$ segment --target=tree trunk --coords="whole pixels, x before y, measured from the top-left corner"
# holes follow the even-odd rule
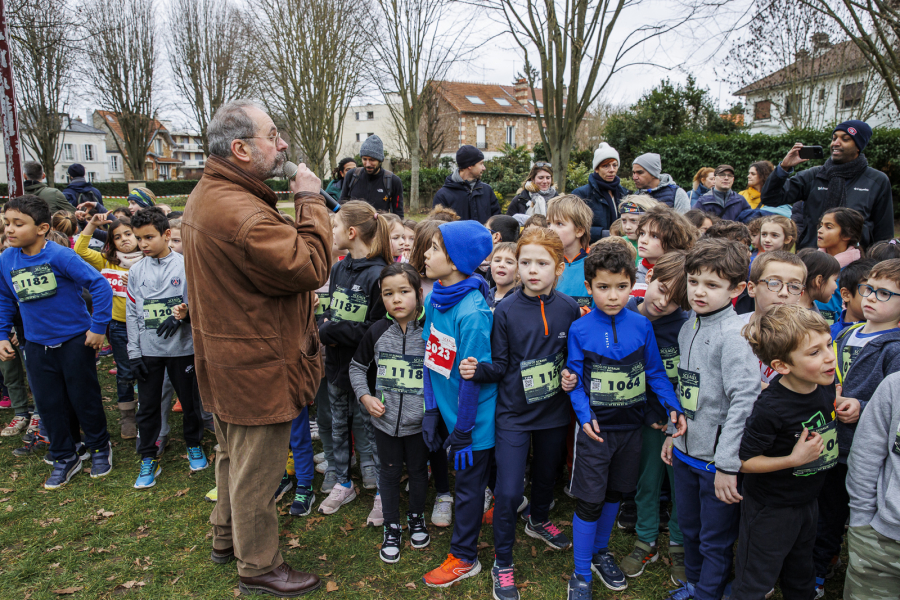
[[[409,145],[410,150],[411,172],[411,183],[409,193],[409,209],[410,213],[420,212],[421,208],[421,204],[419,196],[420,146],[420,136],[418,127],[415,127],[412,132],[412,139]]]

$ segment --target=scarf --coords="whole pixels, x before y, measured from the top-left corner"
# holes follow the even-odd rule
[[[525,184],[525,190],[529,192],[531,200],[525,214],[529,216],[536,214],[546,215],[546,211],[547,201],[557,196],[557,192],[554,187],[550,187],[546,191],[542,191],[533,184],[533,182],[529,182]]]
[[[473,274],[466,279],[451,286],[444,286],[438,281],[434,283],[431,296],[431,305],[442,313],[443,313],[457,305],[464,297],[474,290],[478,291],[487,300],[490,294],[490,290],[486,281],[479,274]]]
[[[861,258],[861,253],[859,249],[855,247],[849,247],[846,251],[834,255],[834,257],[839,263],[842,269],[851,263]],[[825,249],[819,248],[819,252],[825,252]]]
[[[465,185],[469,189],[469,193],[473,192],[475,187],[479,180],[475,179],[470,181],[464,180],[459,174],[459,168],[454,169],[451,175],[451,180],[457,183]]]
[[[846,182],[853,180],[862,174],[869,167],[865,155],[860,154],[856,160],[836,165],[830,157],[816,175],[816,179],[824,180],[828,186],[824,210],[844,205],[846,198]]]
[[[620,179],[617,175],[612,182],[608,182],[595,173],[591,173],[589,180],[592,187],[602,192],[606,192],[611,193],[613,198],[615,198],[620,184]],[[603,194],[604,198],[608,194]]]
[[[121,267],[129,269],[144,256],[141,250],[137,250],[129,253],[124,253],[120,251],[116,251],[116,255],[119,260],[119,264]]]

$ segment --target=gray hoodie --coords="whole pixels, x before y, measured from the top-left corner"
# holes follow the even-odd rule
[[[675,197],[673,207],[679,214],[685,214],[691,207],[690,196],[681,188],[677,186],[675,193]],[[664,173],[659,176],[660,182],[660,186],[669,185],[677,185],[671,175]]]
[[[187,302],[187,288],[183,255],[171,251],[168,256],[161,259],[146,257],[134,264],[129,271],[126,305],[126,321],[128,336],[127,346],[129,358],[134,359],[143,356],[165,357],[172,356],[189,356],[194,354],[190,323],[183,322],[177,331],[167,339],[156,335],[156,328],[170,316],[172,307]]]
[[[900,540],[900,373],[895,373],[885,378],[876,390],[860,418],[849,457],[846,485],[850,500],[850,527],[870,525],[879,533],[893,540]]]
[[[693,316],[683,325],[678,337],[680,356],[679,374],[686,370],[699,377],[699,392],[693,417],[687,420],[687,431],[685,435],[674,440],[675,446],[682,453],[707,463],[714,463],[717,470],[736,475],[741,467],[739,449],[746,421],[761,390],[759,362],[741,333],[744,323],[729,304],[724,310],[707,316]],[[679,399],[683,393],[682,386],[685,379],[679,377]]]

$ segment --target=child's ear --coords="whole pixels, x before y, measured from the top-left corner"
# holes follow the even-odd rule
[[[840,295],[842,300],[845,304],[849,304],[854,297],[854,293],[853,295],[848,288],[840,288]]]
[[[790,366],[780,359],[774,359],[769,366],[781,375],[785,375],[790,374],[791,370]]]
[[[753,282],[752,281],[747,283],[748,296],[752,298],[756,298],[755,293],[757,285]]]
[[[498,232],[493,232],[492,235],[492,239],[494,246],[502,241],[502,235]]]
[[[41,236],[46,236],[50,229],[51,229],[51,225],[48,223],[43,223],[38,226],[38,235]]]
[[[591,284],[592,283],[586,280],[585,280],[584,284],[587,291],[589,295],[592,295]]]
[[[560,262],[557,267],[555,273],[555,277],[559,277],[564,273],[565,269],[565,262]],[[518,278],[518,274],[517,272],[517,276]]]
[[[653,268],[650,268],[647,273],[645,277],[645,283],[649,285],[652,281],[653,277]]]
[[[576,238],[580,240],[586,233],[585,229],[581,228],[576,228],[575,231]]]
[[[353,240],[355,239],[358,233],[356,227],[352,226],[348,228],[347,229],[347,235],[348,239],[352,241]]]
[[[747,286],[747,282],[739,282],[731,291],[730,289],[729,294],[732,299],[736,298],[741,295],[741,294]]]

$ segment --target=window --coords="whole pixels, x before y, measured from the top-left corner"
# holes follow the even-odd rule
[[[158,138],[154,140],[154,146],[155,152],[158,156],[163,154],[163,143],[161,139]]]
[[[367,138],[372,136],[374,135],[376,135],[372,132],[366,134]]]
[[[844,85],[842,91],[842,108],[851,108],[859,106],[862,101],[864,83],[860,82]]]
[[[466,98],[470,103],[479,105],[483,105],[485,103],[479,97],[475,96],[466,96]]]
[[[543,108],[544,106],[542,102],[538,100],[536,106],[539,108]],[[527,102],[533,105],[535,105],[535,103],[531,100],[527,100]]]
[[[90,182],[94,182],[99,181],[99,174],[96,172],[88,172],[87,175],[87,180]]]
[[[819,102],[823,102],[825,101],[826,93],[824,88],[821,88],[818,93],[818,98]]]
[[[75,161],[76,159],[75,153],[75,149],[73,144],[64,144],[63,146],[64,160],[69,161]]]
[[[511,106],[510,102],[508,100],[501,98],[493,98],[494,101],[498,104],[502,106]]]
[[[169,179],[169,165],[162,164],[160,165],[159,166],[159,171],[160,179],[166,180]]]
[[[374,120],[374,111],[366,111],[364,112],[356,112],[355,114],[356,120],[362,121],[369,120]]]
[[[94,151],[94,146],[89,144],[85,144],[83,148],[84,152],[84,161],[91,161],[95,160]]]
[[[516,146],[515,130],[515,126],[506,126],[506,143],[512,146]]]
[[[374,118],[374,111],[369,111],[365,114],[367,114],[367,120],[373,120]]]
[[[476,125],[476,147],[480,149],[486,149],[486,125]]]
[[[797,94],[787,96],[785,99],[784,111],[785,116],[799,116],[801,108],[801,96]]]
[[[119,156],[117,155],[109,155],[110,171],[113,172],[120,172]]]
[[[355,137],[357,142],[363,141],[361,139],[361,134],[357,132]]]
[[[771,118],[771,101],[767,100],[763,101],[755,102],[754,109],[754,120],[767,120]]]

